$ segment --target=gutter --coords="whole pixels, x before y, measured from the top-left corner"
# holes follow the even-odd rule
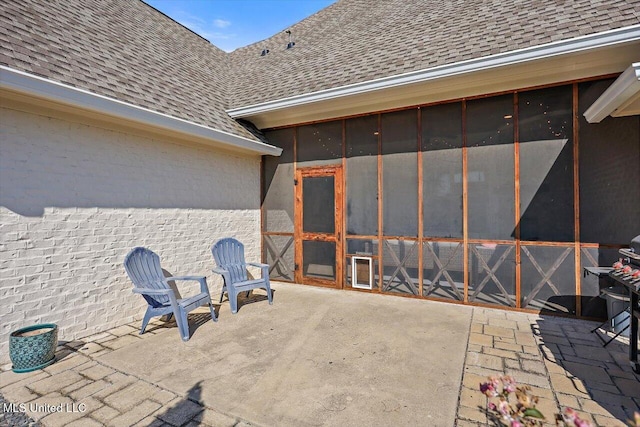
[[[302,105],[372,92],[379,90],[425,82],[443,78],[529,62],[543,59],[632,42],[640,40],[640,24],[617,29],[512,51],[454,63],[431,68],[334,88],[294,96],[252,105],[230,109],[226,111],[232,118],[243,118]]]
[[[598,123],[621,107],[640,92],[640,62],[636,62],[626,69],[588,109],[583,114],[588,123]]]
[[[97,94],[4,66],[0,65],[0,88],[93,112],[154,127],[155,128],[179,133],[188,137],[202,139],[224,146],[235,149],[240,149],[254,154],[279,156],[283,150],[277,147],[192,122]]]

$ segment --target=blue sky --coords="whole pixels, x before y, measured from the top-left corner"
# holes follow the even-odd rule
[[[230,51],[270,37],[331,4],[337,0],[144,0],[149,4],[204,37],[218,47],[226,51]],[[287,40],[284,34],[282,40]]]

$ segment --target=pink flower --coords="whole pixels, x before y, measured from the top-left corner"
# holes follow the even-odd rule
[[[591,423],[585,420],[580,419],[577,416],[574,422],[575,427],[591,427]]]
[[[504,386],[504,392],[508,393],[512,393],[516,391],[517,385],[517,384],[514,378],[510,376],[505,376],[501,378]]]
[[[564,409],[562,415],[563,421],[568,424],[572,424],[576,427],[591,427],[591,422],[581,419],[576,411],[568,407]]]
[[[497,411],[497,409],[496,405],[492,402],[491,401],[488,405],[488,408],[492,411]]]
[[[510,409],[509,404],[505,399],[504,401],[500,401],[498,405],[498,411],[503,415],[507,415],[510,413]]]
[[[496,388],[493,382],[488,382],[486,383],[481,383],[480,386],[480,391],[484,394],[489,397],[494,397],[498,395],[498,393]]]
[[[573,409],[568,407],[567,407],[562,414],[563,421],[567,423],[571,423],[575,421],[577,415]]]
[[[524,427],[522,423],[521,423],[517,420],[513,420],[510,425],[510,427]]]

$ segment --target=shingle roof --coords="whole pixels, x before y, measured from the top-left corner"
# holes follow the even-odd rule
[[[229,74],[228,55],[207,41],[140,1],[120,0],[81,0],[35,1],[5,0],[0,10],[0,64],[41,76],[139,106],[255,140],[253,135],[226,114],[229,86],[226,81]]]
[[[423,69],[623,27],[640,24],[640,0],[575,0],[571,1],[509,0],[342,0],[291,27],[295,47],[289,50],[284,49],[289,37],[282,32],[266,40],[231,52],[233,98],[230,105],[235,108]],[[271,51],[265,56],[259,56],[263,48]]]
[[[252,139],[258,139],[250,130],[229,117],[225,110],[428,68],[632,25],[640,24],[640,0],[449,0],[341,0],[291,27],[296,46],[286,51],[287,36],[283,33],[228,54],[141,1],[123,0],[5,0],[0,11],[0,64],[173,116]],[[260,52],[265,48],[271,51],[262,58]]]

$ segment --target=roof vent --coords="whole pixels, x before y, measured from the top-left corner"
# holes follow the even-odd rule
[[[265,56],[270,52],[269,49],[263,49],[261,53],[261,56]]]
[[[289,35],[289,41],[287,45],[286,49],[290,49],[295,46],[295,42],[292,41],[292,37],[291,32],[292,31],[288,30],[284,32]]]

